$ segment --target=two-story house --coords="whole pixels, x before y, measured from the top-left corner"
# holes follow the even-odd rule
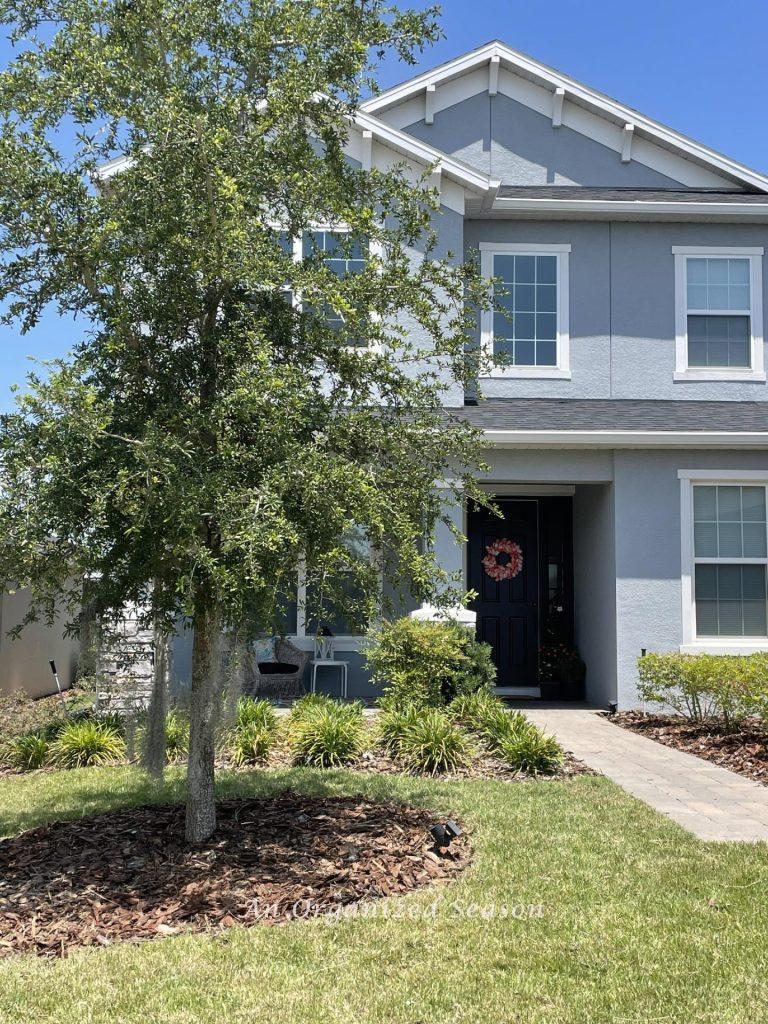
[[[577,646],[587,666],[586,697],[596,702],[635,703],[636,660],[642,649],[736,653],[768,648],[767,574],[768,402],[762,298],[768,238],[768,178],[516,51],[494,41],[366,101],[350,141],[351,156],[364,164],[404,158],[436,167],[432,177],[441,194],[440,237],[446,249],[480,255],[483,273],[503,282],[503,312],[487,313],[478,326],[479,343],[507,360],[480,383],[481,396],[456,394],[449,401],[485,433],[489,471],[482,484],[500,501],[505,520],[457,507],[454,514],[469,542],[459,547],[447,531],[437,539],[442,560],[480,594],[475,604],[478,635],[493,645],[502,693],[538,695],[542,690],[538,651],[556,638]],[[350,693],[367,693],[355,637],[339,637],[336,651],[351,664]],[[299,644],[310,643],[300,615],[293,632]]]
[[[547,650],[555,641],[578,648],[587,666],[586,698],[598,703],[636,704],[636,660],[642,650],[731,653],[768,649],[768,408],[763,301],[768,235],[768,178],[495,40],[366,101],[349,131],[348,157],[362,167],[408,164],[440,192],[439,249],[480,261],[484,274],[503,283],[498,310],[482,315],[475,341],[506,360],[470,393],[448,392],[445,406],[484,430],[488,471],[482,483],[504,512],[503,519],[459,506],[451,510],[467,544],[445,528],[436,539],[440,560],[476,592],[477,634],[492,645],[502,692],[513,695],[567,696],[546,679]],[[356,637],[337,624],[336,657],[348,662],[350,695],[371,694]],[[297,646],[312,650],[313,629],[300,572],[298,594],[287,632]],[[189,677],[190,641],[186,631],[175,644],[175,675]],[[121,158],[102,170],[105,178],[125,164]],[[317,231],[311,244],[325,246],[324,232]]]

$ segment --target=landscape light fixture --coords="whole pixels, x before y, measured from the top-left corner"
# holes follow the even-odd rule
[[[616,714],[618,705],[616,700],[608,702],[608,710],[609,716],[613,717]]]
[[[462,833],[460,826],[454,821],[449,819],[444,823],[438,823],[432,826],[429,830],[437,846],[442,847],[448,847],[453,839],[459,837]]]

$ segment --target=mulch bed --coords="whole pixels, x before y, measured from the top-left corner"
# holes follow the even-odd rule
[[[642,734],[659,742],[715,763],[734,772],[744,775],[764,785],[768,785],[768,735],[758,722],[746,723],[740,730],[726,734],[718,730],[715,724],[696,724],[680,717],[630,711],[618,713],[609,719],[617,725]]]
[[[210,841],[190,847],[183,842],[184,810],[182,805],[143,806],[66,822],[54,822],[0,842],[0,957],[26,951],[46,956],[64,956],[74,948],[195,931],[216,931],[236,924],[279,923],[338,911],[353,904],[449,881],[469,862],[472,847],[464,834],[445,849],[436,849],[427,829],[441,818],[428,811],[392,803],[373,803],[361,797],[308,797],[289,791],[272,798],[221,801],[218,805],[218,828]]]

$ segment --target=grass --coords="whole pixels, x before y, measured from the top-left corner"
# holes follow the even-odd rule
[[[0,961],[0,1020],[5,1024],[64,1024],[76,1019],[92,1024],[250,1024],[278,1020],[283,1024],[473,1024],[758,1024],[768,1016],[768,902],[763,898],[768,872],[768,846],[702,843],[600,777],[518,784],[479,781],[450,782],[347,772],[295,769],[275,772],[223,773],[218,783],[222,795],[269,793],[288,785],[313,793],[363,792],[372,797],[399,799],[455,813],[471,831],[475,862],[458,884],[385,902],[391,916],[230,930],[223,937],[185,936],[77,953],[64,961],[48,962],[29,957]],[[132,803],[168,801],[182,797],[181,769],[170,769],[166,785],[154,785],[136,770],[119,766],[0,779],[0,832],[10,834],[54,818],[78,816]],[[489,908],[541,906],[541,917],[489,916]]]

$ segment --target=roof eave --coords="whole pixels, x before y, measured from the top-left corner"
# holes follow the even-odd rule
[[[690,448],[729,449],[768,449],[768,432],[680,431],[596,430],[504,430],[486,429],[482,432],[486,443],[494,447],[577,449],[601,448],[605,449],[622,448],[686,449]]]

